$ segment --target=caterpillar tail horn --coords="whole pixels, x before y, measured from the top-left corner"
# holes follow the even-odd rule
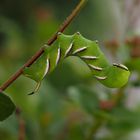
[[[32,95],[36,93],[36,91],[37,93],[41,85],[41,82],[38,82],[36,85],[34,90],[32,90],[34,91],[30,93],[27,95]]]

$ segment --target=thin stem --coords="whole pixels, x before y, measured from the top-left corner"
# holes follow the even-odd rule
[[[124,91],[125,87],[121,87],[123,88],[118,89],[117,94],[116,92],[115,98],[113,97],[114,98],[107,102],[110,102],[109,108],[107,107],[99,108],[102,110],[107,109],[108,111],[112,111],[120,102],[122,99],[124,95]],[[101,118],[97,118],[94,122],[95,122],[92,127],[91,127],[89,131],[90,131],[86,140],[93,140],[95,135],[99,129],[103,126],[104,123],[108,121],[109,120],[105,120],[107,119],[102,117]]]
[[[18,107],[16,110],[16,114],[18,121],[19,125],[18,123],[19,127],[18,130],[19,128],[18,140],[25,140],[25,122],[23,118],[21,117],[21,113]]]
[[[19,124],[19,133],[18,140],[25,140],[25,121],[21,118],[20,117]]]
[[[92,139],[96,136],[95,135],[99,129],[102,125],[104,121],[101,119],[96,119],[95,122],[91,128],[88,136],[86,140],[94,140]]]
[[[126,87],[125,85],[124,87],[120,88],[117,92],[115,96],[112,100],[114,103],[114,107],[116,107],[122,100],[124,96],[124,91]]]
[[[2,91],[6,89],[8,87],[22,74],[25,67],[28,67],[34,63],[44,52],[44,48],[43,47],[36,53],[34,53],[36,54],[32,56],[20,69],[14,74],[0,87],[0,91]],[[72,21],[78,14],[87,1],[88,0],[81,0],[74,10],[72,12],[67,18],[64,22],[59,28],[57,32],[48,40],[47,44],[50,45],[57,39],[57,36],[58,32],[63,32],[68,26]]]

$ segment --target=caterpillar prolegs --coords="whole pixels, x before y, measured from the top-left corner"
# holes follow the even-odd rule
[[[70,56],[76,56],[83,60],[91,70],[92,73],[96,79],[104,85],[111,88],[119,88],[125,85],[127,82],[129,78],[130,73],[127,67],[121,64],[114,63],[110,65],[102,51],[100,49],[97,41],[92,41],[85,38],[79,33],[75,33],[74,35],[65,35],[61,33],[59,33],[57,39],[54,44],[50,46],[44,47],[44,52],[42,56],[33,64],[29,67],[25,68],[23,74],[28,77],[36,81],[37,83],[40,83],[43,79],[48,73],[52,72],[59,63],[63,62],[64,59]],[[39,85],[36,87],[35,91],[38,89]]]

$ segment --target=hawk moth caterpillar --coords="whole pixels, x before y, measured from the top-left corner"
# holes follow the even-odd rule
[[[119,88],[125,85],[129,79],[130,73],[127,67],[122,64],[118,64],[116,63],[110,64],[104,54],[100,49],[97,41],[93,41],[89,40],[84,37],[78,32],[73,35],[65,35],[61,33],[58,33],[57,40],[50,46],[45,45],[43,55],[34,63],[29,67],[25,68],[23,72],[24,75],[34,80],[38,83],[37,87],[33,93],[37,91],[40,84],[44,77],[55,69],[55,68],[59,63],[63,62],[64,59],[70,56],[74,56],[78,57],[85,62],[90,69],[95,78],[104,85],[110,88]]]

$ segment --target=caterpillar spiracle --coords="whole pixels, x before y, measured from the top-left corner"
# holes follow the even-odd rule
[[[122,64],[118,64],[116,63],[110,64],[106,58],[104,54],[100,49],[97,41],[92,41],[85,38],[78,32],[73,35],[65,35],[61,33],[58,33],[57,40],[50,46],[44,47],[44,52],[42,56],[34,63],[29,67],[25,68],[23,74],[28,77],[34,80],[38,83],[36,88],[34,92],[38,89],[41,82],[45,76],[46,75],[53,71],[58,64],[62,62],[66,58],[70,56],[74,56],[78,57],[85,62],[90,69],[95,78],[104,85],[111,88],[119,88],[125,85],[129,79],[130,73],[127,67]]]

